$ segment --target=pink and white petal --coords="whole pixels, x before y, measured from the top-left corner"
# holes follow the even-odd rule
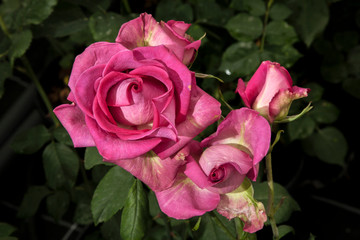
[[[53,111],[69,134],[72,140],[75,147],[88,147],[95,146],[95,143],[91,134],[86,124],[84,115],[78,106],[74,104],[68,105],[70,104],[64,104],[55,108]]]
[[[253,165],[255,165],[261,161],[267,153],[270,145],[271,135],[271,129],[267,120],[258,114],[259,113],[251,109],[245,108],[241,108],[230,112],[222,123],[218,127],[216,132],[201,142],[201,147],[206,147],[211,145],[224,144],[231,144],[248,153],[253,157]]]
[[[203,188],[207,188],[213,185],[213,183],[209,181],[208,177],[201,168],[197,161],[191,156],[189,156],[185,159],[187,159],[186,167],[184,171],[185,175],[189,178],[199,187],[203,189]]]
[[[287,116],[291,105],[292,101],[300,98],[307,97],[310,90],[311,89],[305,88],[301,88],[293,85],[292,89],[283,89],[278,92],[271,101],[269,105],[269,112],[270,120],[271,122],[275,120],[280,120]]]
[[[79,77],[85,70],[93,66],[104,64],[106,64],[112,56],[121,51],[126,50],[126,48],[120,44],[115,43],[101,42],[97,42],[92,44],[84,50],[84,52],[77,56],[75,59],[70,77],[68,84],[71,90],[74,90]]]
[[[220,200],[219,194],[210,191],[206,189],[202,189],[199,187],[182,173],[180,172],[177,176],[173,186],[163,191],[155,192],[160,208],[164,213],[170,217],[177,219],[187,219],[196,216],[200,216],[207,212],[215,209],[218,204]]]
[[[178,142],[163,142],[157,146],[154,150],[162,159],[170,156],[182,148],[207,127],[219,119],[221,114],[220,103],[215,99],[198,87],[193,90],[188,113],[185,121],[184,121],[177,125],[178,137]]]
[[[104,161],[113,163],[120,166],[129,172],[134,176],[139,179],[147,185],[154,191],[161,191],[171,187],[174,181],[178,171],[181,166],[185,164],[185,160],[180,158],[174,159],[168,158],[161,160],[152,150],[140,156],[132,159],[116,160],[110,160],[104,159]]]
[[[252,108],[260,112],[264,116],[268,116],[269,112],[269,103],[278,92],[279,90],[284,89],[291,89],[292,85],[292,80],[289,74],[286,69],[280,66],[280,64],[274,62],[270,62],[266,61],[267,69],[266,73],[265,80],[262,84],[262,88],[252,105]],[[247,89],[247,94],[251,93]],[[248,85],[250,85],[250,81]],[[265,76],[260,76],[263,77]]]
[[[251,233],[253,233],[263,228],[265,221],[266,223],[267,218],[264,206],[261,202],[257,202],[253,197],[253,189],[251,184],[249,180],[244,180],[243,184],[233,192],[221,195],[220,201],[217,207],[217,211],[224,216],[230,220],[238,216],[244,223],[244,231]]]
[[[151,150],[161,142],[161,139],[157,138],[153,138],[136,140],[122,140],[118,138],[115,134],[109,133],[105,131],[99,127],[95,120],[89,117],[85,117],[86,125],[87,125],[94,140],[97,148],[101,156],[103,156],[105,159],[112,160],[126,159],[138,157],[142,155]]]
[[[132,20],[122,25],[117,36],[115,40],[115,42],[122,44],[124,46],[129,49],[133,49],[140,46],[145,46],[144,39],[144,27],[145,23],[150,21],[152,21],[150,22],[157,21],[153,20],[152,16],[146,13],[142,13],[139,17]]]

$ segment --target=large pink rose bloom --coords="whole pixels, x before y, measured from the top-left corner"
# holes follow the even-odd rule
[[[172,53],[165,46],[147,47],[140,47],[130,51],[119,43],[98,42],[89,46],[83,53],[76,57],[68,84],[71,90],[68,98],[72,103],[58,106],[54,111],[57,116],[72,138],[75,147],[83,147],[96,146],[99,152],[106,160],[118,164],[138,176],[142,176],[151,182],[151,175],[148,171],[166,172],[166,166],[173,165],[170,160],[162,161],[175,153],[185,145],[194,137],[219,118],[220,114],[220,103],[199,88],[196,84],[194,74]],[[177,166],[169,167],[175,175]],[[160,188],[167,187],[162,183]],[[141,164],[147,165],[148,169]]]
[[[271,133],[270,126],[267,120],[261,116],[256,111],[246,108],[231,111],[219,126],[216,133],[205,139],[200,143],[193,141],[177,154],[183,155],[186,160],[186,166],[183,172],[179,172],[173,185],[169,188],[162,191],[157,191],[156,194],[161,210],[169,216],[178,219],[184,219],[200,215],[215,209],[221,214],[229,219],[236,217],[240,217],[245,223],[244,231],[254,232],[262,228],[266,218],[264,206],[253,199],[253,191],[249,179],[256,180],[258,163],[263,159],[269,149]]]
[[[257,111],[271,122],[277,120],[281,120],[287,116],[292,101],[307,96],[310,89],[294,86],[290,75],[287,70],[278,63],[267,61],[263,61],[248,83],[244,83],[243,79],[239,79],[236,91],[239,93],[246,106]]]
[[[192,25],[179,21],[171,20],[167,22],[158,22],[153,18],[151,14],[142,13],[139,17],[124,24],[122,26],[115,41],[130,49],[143,46],[153,46],[164,45],[171,51],[186,65],[190,64],[194,59],[195,53],[200,46],[201,42],[200,40],[194,41],[192,37],[186,34],[187,29]]]

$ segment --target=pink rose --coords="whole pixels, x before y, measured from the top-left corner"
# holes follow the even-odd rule
[[[169,188],[162,191],[157,191],[156,194],[161,210],[171,217],[179,219],[184,219],[204,214],[205,212],[217,209],[219,213],[230,219],[236,217],[240,217],[245,223],[245,231],[254,232],[262,228],[266,218],[264,206],[253,199],[253,192],[251,184],[248,178],[252,180],[256,180],[258,170],[257,166],[267,153],[270,144],[271,132],[270,126],[267,120],[261,116],[256,111],[246,108],[231,111],[228,115],[218,127],[217,132],[205,139],[200,143],[193,141],[177,154],[183,154],[186,160],[186,166],[183,172],[179,172],[173,185]]]
[[[248,83],[244,83],[242,79],[239,79],[236,91],[239,93],[246,106],[257,111],[271,122],[277,120],[281,120],[287,116],[292,101],[307,96],[310,89],[302,88],[296,86],[292,86],[293,84],[292,80],[288,71],[277,63],[268,61],[264,61],[257,70]]]
[[[220,115],[220,103],[199,88],[196,84],[194,74],[173,54],[165,46],[147,47],[140,47],[130,51],[119,43],[98,42],[89,46],[83,53],[76,57],[69,81],[70,93],[68,98],[73,104],[65,104],[57,107],[54,112],[71,136],[75,147],[83,147],[96,146],[99,152],[106,160],[121,164],[121,160],[132,161],[134,166],[126,162],[127,169],[148,178],[149,174],[144,173],[145,169],[139,170],[142,159],[152,159],[151,164],[164,168],[163,164],[172,165],[166,161],[157,161],[158,158],[164,159],[174,154],[207,127],[218,119]],[[150,151],[151,156],[155,154],[155,158],[145,154]],[[144,160],[143,164],[149,163]]]
[[[171,20],[165,23],[162,20],[159,24],[150,14],[142,13],[139,17],[123,24],[119,31],[116,41],[129,49],[133,49],[137,47],[146,46],[153,46],[164,45],[178,57],[183,63],[187,65],[193,62],[196,50],[200,47],[201,42],[200,40],[194,41],[191,36],[190,36],[185,33],[191,25],[180,21]]]

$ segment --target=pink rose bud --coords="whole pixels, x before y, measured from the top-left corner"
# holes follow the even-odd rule
[[[243,79],[239,79],[236,91],[239,93],[246,106],[257,111],[271,122],[284,119],[287,115],[290,107],[293,100],[299,99],[307,96],[310,89],[294,86],[290,75],[287,70],[278,63],[268,61],[264,61],[257,70],[248,83],[244,83]]]
[[[191,25],[180,21],[171,20],[167,22],[158,22],[153,18],[151,14],[142,13],[139,17],[124,24],[122,26],[119,31],[116,41],[129,49],[133,49],[137,47],[146,46],[153,46],[164,45],[171,51],[186,65],[188,65],[193,62],[196,52],[200,46],[201,42],[200,40],[194,41],[191,36],[190,36],[185,33]]]

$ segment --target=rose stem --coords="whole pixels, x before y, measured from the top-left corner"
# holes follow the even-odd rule
[[[263,52],[264,48],[265,41],[266,29],[269,16],[269,12],[272,4],[273,4],[274,0],[269,0],[267,4],[267,6],[264,18],[262,34],[261,39],[260,47],[260,51]]]
[[[25,56],[22,56],[21,59],[24,66],[26,70],[26,73],[28,76],[34,83],[48,111],[51,118],[55,125],[55,127],[59,127],[60,126],[60,122],[59,121],[53,112],[53,108],[43,88],[40,83],[31,66],[28,60]]]
[[[278,229],[276,224],[275,215],[276,210],[274,207],[274,186],[272,168],[272,159],[271,154],[274,147],[276,143],[280,140],[280,136],[283,131],[284,130],[279,130],[276,135],[274,141],[270,147],[268,153],[265,158],[266,164],[266,168],[268,187],[269,190],[268,195],[268,206],[267,213],[272,229],[273,234],[273,238],[274,240],[278,240],[279,238],[279,234]]]

